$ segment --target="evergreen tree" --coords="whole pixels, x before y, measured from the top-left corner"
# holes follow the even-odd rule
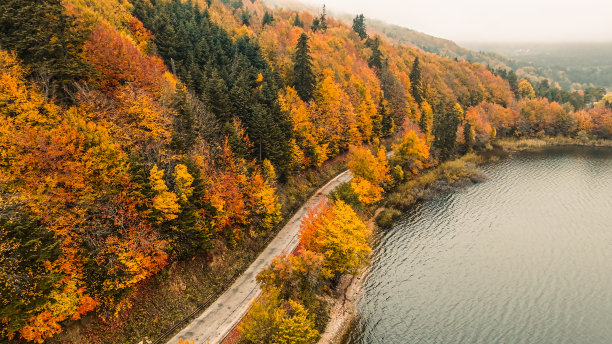
[[[323,7],[322,12],[319,19],[319,28],[320,28],[322,32],[324,32],[326,31],[328,27],[326,15],[326,7],[324,4]]]
[[[510,70],[507,74],[506,78],[509,84],[511,90],[514,94],[517,99],[519,96],[518,82],[518,78],[516,74],[513,70]]]
[[[180,176],[178,172],[182,171],[182,176],[189,178],[189,193],[179,198],[179,202],[181,210],[176,219],[172,220],[170,224],[163,227],[172,244],[172,249],[179,259],[183,259],[191,257],[198,252],[202,252],[212,247],[211,243],[215,233],[210,229],[213,227],[209,219],[198,214],[200,211],[210,214],[214,212],[213,206],[202,201],[205,197],[205,183],[200,171],[192,160],[186,160],[182,169],[175,168],[175,180],[178,185]],[[180,194],[181,190],[176,190]]]
[[[78,27],[74,18],[66,13],[61,0],[2,0],[0,4],[0,45],[3,49],[16,51],[18,57],[31,67],[31,74],[41,85],[47,96],[58,96],[66,101],[73,82],[84,79],[89,73],[89,66],[79,58],[88,33]]]
[[[174,120],[174,127],[172,133],[171,147],[177,152],[186,153],[194,146],[197,136],[196,131],[195,114],[189,103],[188,96],[185,89],[180,84],[177,88],[177,93],[175,97],[175,102],[174,107],[177,111]]]
[[[455,151],[457,138],[457,130],[463,116],[463,110],[457,102],[446,114],[437,114],[434,118],[434,126],[433,131],[435,138],[434,137],[433,147],[438,150],[438,155],[441,160],[446,160],[451,157]]]
[[[326,17],[326,8],[324,4],[322,14],[318,17],[314,18],[311,26],[311,30],[314,32],[320,30],[324,33],[326,31],[328,27]]]
[[[61,279],[63,275],[50,273],[49,266],[56,264],[61,252],[58,239],[42,225],[40,221],[19,207],[12,207],[8,210],[6,204],[0,211],[0,265],[0,319],[4,319],[0,331],[0,335],[4,336],[7,332],[12,333],[22,328],[23,324],[31,317],[31,313],[49,301],[57,281]]]
[[[368,64],[370,68],[377,68],[380,73],[383,68],[383,60],[382,53],[380,50],[380,41],[379,37],[375,37],[374,39],[368,38],[365,44],[367,47],[371,49],[372,53],[368,59]]]
[[[358,14],[353,20],[353,27],[352,25],[353,30],[357,33],[362,40],[368,37],[366,27],[364,14]]]
[[[241,16],[241,20],[242,24],[246,26],[250,26],[250,22],[251,16],[250,12],[246,11],[242,11]],[[240,2],[241,4],[243,3],[241,2]]]
[[[298,40],[293,60],[294,64],[293,86],[302,100],[307,102],[312,99],[316,84],[316,79],[312,69],[312,58],[310,54],[310,49],[308,43],[308,36],[304,33],[302,33]]]
[[[304,23],[300,18],[298,13],[296,13],[294,18],[293,25],[294,26],[303,28],[304,24]]]
[[[424,90],[425,92],[424,84],[422,78],[422,73],[420,65],[420,61],[418,57],[416,57],[414,62],[412,68],[410,75],[411,89],[411,93],[415,101],[420,105],[424,100]]]
[[[395,130],[395,125],[394,121],[393,116],[390,112],[388,103],[385,99],[381,97],[381,100],[379,104],[379,112],[381,116],[381,122],[382,136],[388,136],[392,134]]]
[[[262,21],[262,26],[264,26],[268,24],[271,24],[274,20],[274,18],[272,14],[267,11],[265,11]]]

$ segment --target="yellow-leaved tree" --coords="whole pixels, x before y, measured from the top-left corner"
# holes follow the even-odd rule
[[[278,290],[273,288],[266,290],[253,305],[242,323],[238,327],[244,338],[249,343],[301,344],[307,344],[316,343],[319,333],[314,327],[314,320],[303,305],[293,300],[285,301],[280,298]]]
[[[355,274],[364,266],[371,250],[368,244],[369,230],[364,223],[349,205],[341,201],[329,202],[319,208],[311,211],[302,223],[300,235],[301,246],[305,249],[323,254],[324,258],[323,267],[329,274]]]
[[[402,168],[415,174],[424,167],[425,163],[429,158],[430,154],[429,153],[430,148],[426,140],[420,137],[413,129],[404,134],[397,143],[393,145],[394,156],[391,160],[391,163],[394,167],[399,166]]]
[[[384,148],[380,147],[376,152],[376,156],[368,149],[364,147],[351,147],[347,161],[347,165],[354,177],[351,182],[351,186],[353,190],[357,195],[360,202],[365,205],[370,205],[380,200],[384,191],[382,186],[392,179],[389,173],[389,167]]]
[[[158,169],[157,165],[154,165],[150,172],[149,181],[151,187],[155,194],[153,198],[153,207],[158,213],[158,218],[160,221],[167,220],[172,220],[176,218],[180,210],[180,207],[178,203],[178,198],[175,193],[169,191],[163,179],[164,171]]]

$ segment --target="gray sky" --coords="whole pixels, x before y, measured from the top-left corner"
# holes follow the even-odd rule
[[[362,13],[367,17],[379,19],[439,37],[461,42],[479,41],[486,42],[502,41],[511,42],[566,42],[601,41],[612,42],[612,0],[456,0],[300,0],[305,3],[320,5],[324,3],[330,10],[355,14]]]

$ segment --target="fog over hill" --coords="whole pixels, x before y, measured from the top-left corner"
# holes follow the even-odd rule
[[[438,37],[409,28],[389,23],[382,20],[369,18],[370,13],[364,12],[369,30],[382,35],[399,44],[411,45],[440,56],[480,63],[495,68],[510,68],[516,71],[518,76],[528,78],[534,81],[539,81],[545,78],[550,80],[552,84],[565,89],[583,89],[591,86],[604,87],[612,91],[612,43],[600,42],[570,43],[525,43],[489,42],[482,43],[468,42],[462,42],[458,44],[452,40]],[[264,0],[268,5],[274,8],[282,8],[307,11],[317,13],[323,9],[312,2],[307,3],[291,0]],[[345,11],[338,11],[336,6],[327,10],[333,16],[350,23],[354,15],[348,7]]]

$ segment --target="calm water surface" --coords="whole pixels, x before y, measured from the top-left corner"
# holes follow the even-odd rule
[[[371,270],[366,281],[365,291],[358,306],[360,312],[345,343],[569,343],[612,344],[612,149],[565,147],[525,153],[483,167],[490,180],[436,200],[424,202],[402,217],[395,226],[383,232],[375,245]]]

